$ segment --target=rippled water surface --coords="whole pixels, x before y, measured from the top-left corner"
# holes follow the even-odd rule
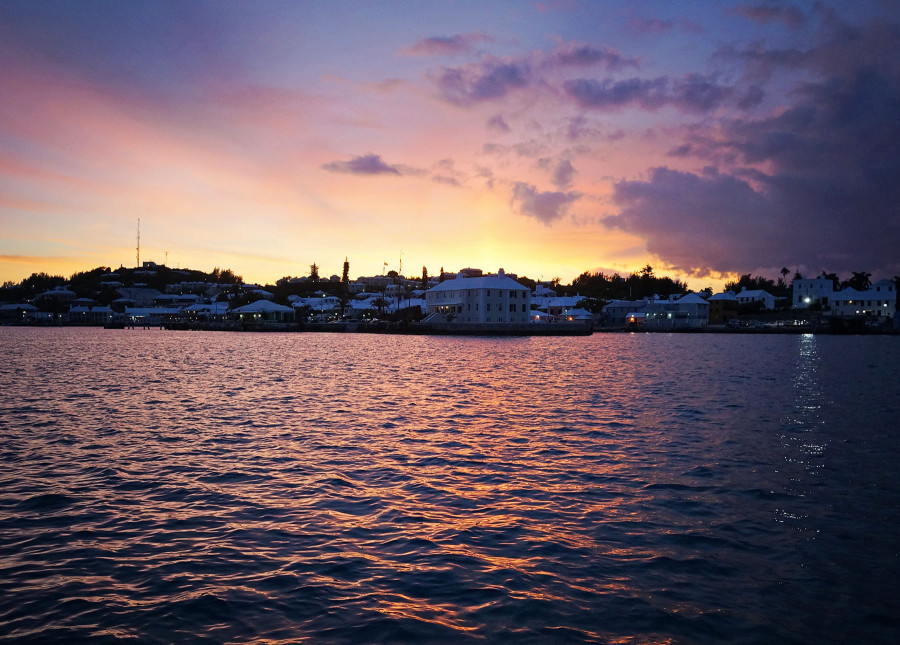
[[[21,642],[227,642],[796,643],[900,641],[900,483],[899,478],[900,338],[872,337],[607,334],[581,338],[498,339],[319,334],[242,334],[123,330],[0,328],[0,639]]]

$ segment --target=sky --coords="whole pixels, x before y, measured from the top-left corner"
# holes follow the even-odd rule
[[[627,274],[647,264],[700,290],[748,272],[777,278],[782,267],[803,273],[869,271],[876,278],[900,275],[900,3],[888,1],[761,3],[572,0],[417,2],[274,1],[5,1],[0,4],[0,281],[19,281],[36,271],[66,275],[100,266],[134,266],[140,219],[140,259],[191,269],[229,268],[250,282],[271,283],[284,276],[305,276],[315,262],[323,275],[340,274],[346,256],[352,277],[398,269],[406,276],[472,267],[569,282],[584,271]]]

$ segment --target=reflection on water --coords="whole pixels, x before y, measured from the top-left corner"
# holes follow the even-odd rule
[[[850,630],[858,640],[885,641],[897,634],[899,608],[890,591],[897,574],[898,500],[894,463],[898,349],[895,339],[798,336],[599,335],[586,338],[495,339],[303,334],[234,334],[17,328],[0,330],[2,404],[0,456],[0,636],[62,642],[139,637],[150,641],[373,642],[841,642]]]

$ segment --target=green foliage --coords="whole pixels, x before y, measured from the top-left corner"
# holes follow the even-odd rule
[[[859,291],[866,291],[871,285],[871,273],[865,272],[852,272],[852,277],[843,283],[841,286],[853,288]]]
[[[518,277],[516,281],[524,286],[528,287],[529,289],[533,291],[537,285],[536,281],[524,276],[522,277]]]
[[[771,294],[777,298],[790,298],[790,287],[787,286],[783,278],[779,278],[778,282],[759,275],[755,277],[748,273],[741,276],[738,281],[726,283],[725,290],[732,291],[737,294],[743,289],[751,290],[763,290]]]
[[[595,298],[584,298],[576,304],[576,307],[584,309],[594,314],[598,314],[602,312],[602,308],[608,303],[604,300]]]
[[[595,273],[585,272],[576,278],[569,287],[562,287],[562,291],[568,295],[580,294],[598,300],[608,301],[617,300],[633,300],[658,295],[665,297],[687,293],[688,287],[686,283],[667,277],[656,277],[653,273],[652,267],[648,265],[639,273],[634,273],[625,278],[618,275],[608,276],[599,272]]]

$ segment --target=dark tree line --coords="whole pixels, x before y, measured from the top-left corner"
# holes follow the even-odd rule
[[[666,276],[660,277],[655,275],[652,267],[648,264],[640,272],[636,272],[626,277],[616,274],[609,276],[600,272],[585,272],[580,275],[568,286],[561,285],[556,289],[566,295],[578,294],[594,300],[608,302],[614,300],[635,300],[658,295],[664,297],[688,293],[687,283]]]

